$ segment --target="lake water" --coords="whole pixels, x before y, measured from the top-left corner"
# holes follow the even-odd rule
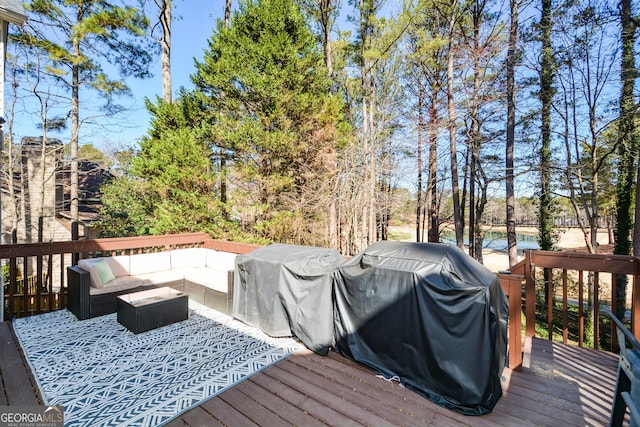
[[[483,248],[504,252],[508,251],[507,233],[499,231],[485,231],[485,235],[483,243]],[[526,234],[516,233],[517,247],[519,252],[520,252],[526,249],[539,249],[538,236]],[[450,230],[446,230],[441,233],[442,242],[455,243],[455,233]],[[468,236],[465,234],[465,245],[468,245]]]

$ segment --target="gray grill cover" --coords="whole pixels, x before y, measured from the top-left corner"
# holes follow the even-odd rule
[[[442,406],[470,415],[479,415],[490,412],[502,394],[500,376],[505,365],[506,351],[508,303],[496,275],[453,245],[382,241],[372,245],[337,269],[335,273],[335,329],[337,349],[344,355],[369,366],[388,378],[395,377],[408,387]]]
[[[333,272],[338,265],[346,261],[344,257],[332,249],[283,244],[273,244],[236,257],[233,303],[233,316],[250,325],[261,329],[269,335],[277,337],[288,336],[295,336],[310,349],[325,356],[333,341],[333,309],[332,296]]]

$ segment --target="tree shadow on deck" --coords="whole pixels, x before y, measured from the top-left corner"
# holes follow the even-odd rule
[[[503,384],[504,395],[491,416],[508,413],[530,421],[532,425],[608,425],[610,417],[617,374],[618,356],[613,353],[557,343],[539,338],[526,338],[523,365],[520,371],[505,370],[505,380]]]

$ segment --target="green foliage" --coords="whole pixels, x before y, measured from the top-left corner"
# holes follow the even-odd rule
[[[328,78],[322,55],[297,5],[289,0],[242,1],[229,29],[219,25],[201,62],[196,63],[196,73],[191,77],[196,86],[195,96],[205,109],[202,115],[208,115],[208,120],[202,120],[201,135],[211,143],[212,148],[229,154],[234,165],[230,173],[234,183],[230,200],[245,212],[255,211],[252,217],[245,216],[241,220],[244,230],[249,231],[254,227],[263,237],[277,239],[281,236],[285,218],[311,218],[318,210],[317,183],[329,174],[333,165],[329,160],[348,130],[341,113],[342,105],[339,99],[330,95],[331,82]],[[305,240],[301,233],[294,233],[299,241]]]
[[[10,265],[6,264],[1,266],[1,271],[3,282],[5,285],[9,282],[10,278]]]
[[[111,166],[113,162],[107,155],[97,148],[90,144],[86,144],[79,147],[78,156],[81,159],[83,159],[97,163],[102,166],[107,168]]]
[[[139,179],[125,176],[114,179],[102,186],[101,190],[103,194],[102,201],[101,215],[103,219],[96,224],[100,231],[100,237],[124,237],[141,235],[156,234],[153,221],[153,204],[158,200],[150,185]]]
[[[158,104],[148,106],[154,117],[151,135],[141,141],[141,149],[132,159],[125,176],[117,178],[103,188],[103,214],[105,218],[100,224],[103,235],[139,235],[203,231],[222,238],[222,208],[216,200],[215,175],[212,171],[209,158],[211,153],[207,145],[197,138],[196,132],[175,123],[184,124],[184,116],[179,104],[168,104],[158,99]]]
[[[129,94],[129,89],[124,82],[123,77],[131,76],[142,78],[149,77],[149,67],[153,59],[153,52],[157,49],[152,40],[145,36],[149,21],[141,9],[128,6],[120,6],[107,2],[96,0],[34,0],[25,5],[29,15],[28,25],[23,26],[15,35],[13,41],[31,49],[46,53],[50,62],[44,66],[48,74],[61,84],[69,88],[91,87],[108,100],[103,107],[107,112],[120,110],[113,103],[113,95]],[[110,77],[107,64],[117,71],[118,77]],[[77,81],[72,77],[77,71]]]

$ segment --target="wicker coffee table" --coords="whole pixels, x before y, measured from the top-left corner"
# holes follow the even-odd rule
[[[162,287],[129,294],[122,295],[117,297],[117,318],[118,322],[134,333],[139,333],[184,320],[188,319],[188,295],[168,287]]]

